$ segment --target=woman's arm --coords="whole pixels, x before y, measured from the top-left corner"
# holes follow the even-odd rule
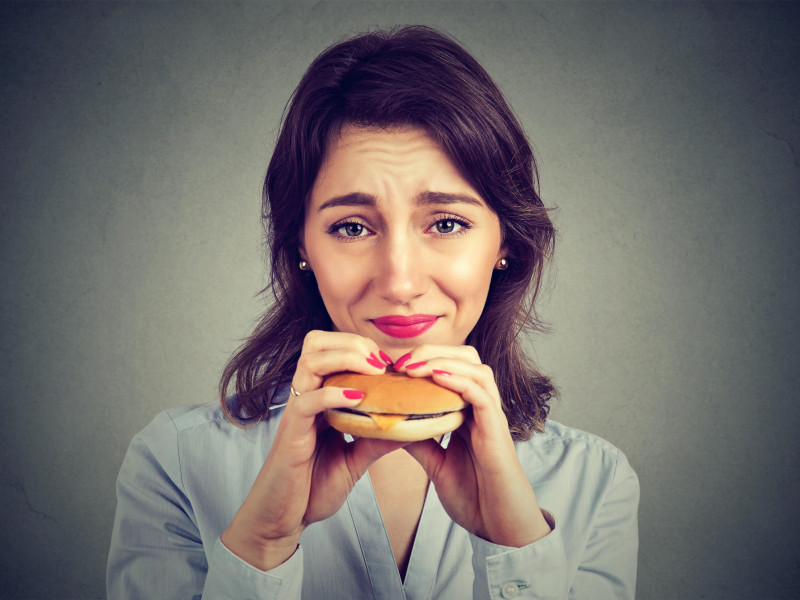
[[[517,455],[491,368],[481,362],[476,350],[469,346],[445,346],[423,345],[414,350],[410,359],[403,368],[411,377],[428,376],[440,385],[460,394],[472,409],[462,426],[453,433],[446,450],[433,440],[412,443],[404,447],[422,466],[431,480],[446,511],[455,522],[471,533],[493,543],[513,547],[522,547],[550,535],[551,526],[539,509],[537,499]]]
[[[107,566],[107,595],[110,600],[148,599],[169,597],[180,598],[195,598],[201,595],[206,600],[236,598],[299,598],[299,593],[291,595],[302,579],[302,559],[288,561],[281,570],[265,573],[251,567],[221,547],[219,539],[207,542],[213,546],[206,549],[195,521],[194,510],[182,486],[176,429],[168,414],[162,413],[131,442],[117,479],[117,508]]]
[[[386,365],[376,358],[380,350],[373,341],[355,334],[334,332],[312,331],[306,336],[291,387],[299,393],[289,399],[267,457],[248,495],[221,538],[224,545],[240,558],[257,568],[267,570],[275,568],[291,557],[297,547],[302,531],[310,524],[328,518],[340,508],[357,481],[379,457],[402,446],[402,442],[364,439],[348,444],[341,433],[329,427],[321,416],[325,409],[351,407],[358,403],[362,394],[357,390],[321,386],[326,375],[344,370],[374,375],[384,372]]]
[[[635,598],[638,546],[638,508],[640,491],[638,478],[623,453],[618,451],[617,463],[612,482],[596,515],[590,537],[583,551],[576,575],[570,590],[569,599],[631,599]]]
[[[623,453],[617,451],[616,469],[598,508],[591,518],[591,530],[586,530],[584,547],[572,549],[579,561],[576,572],[568,573],[562,530],[563,524],[554,516],[549,516],[548,521],[553,523],[553,530],[547,537],[522,548],[502,547],[472,535],[474,582],[474,598],[490,598],[499,600],[507,597],[544,599],[597,600],[632,600],[635,596],[637,567],[638,535],[637,521],[639,494],[638,479]]]
[[[506,547],[493,544],[475,536],[470,536],[473,552],[472,561],[474,577],[473,582],[473,598],[499,600],[510,598],[546,600],[564,600],[567,596],[568,579],[566,555],[560,531],[557,523],[550,534],[538,541],[521,548]]]
[[[405,368],[411,376],[432,376],[437,383],[459,393],[472,407],[472,416],[452,435],[446,450],[431,440],[410,444],[406,448],[425,468],[445,509],[454,521],[472,534],[476,598],[505,597],[501,588],[508,583],[506,592],[520,598],[566,598],[568,594],[573,598],[632,598],[635,592],[636,556],[637,549],[636,514],[638,503],[638,481],[621,452],[602,503],[594,514],[586,515],[585,548],[569,548],[570,556],[580,557],[577,575],[570,572],[559,523],[540,507],[534,491],[535,482],[528,481],[511,439],[493,374],[488,366],[481,364],[476,352],[470,347],[421,346],[412,353],[413,369]]]
[[[307,337],[292,385],[303,394],[291,398],[281,418],[266,459],[246,499],[219,538],[201,539],[191,503],[183,488],[176,429],[168,414],[161,415],[132,442],[118,478],[118,508],[109,557],[107,581],[109,598],[197,597],[205,589],[203,598],[269,598],[299,597],[302,586],[302,560],[298,551],[300,534],[309,524],[326,518],[339,509],[357,480],[378,457],[402,446],[402,442],[362,439],[348,445],[340,433],[328,427],[320,415],[326,408],[350,406],[358,402],[337,388],[320,388],[325,375],[342,370],[378,374],[386,368],[372,357],[380,351],[372,340],[345,333],[313,332]]]

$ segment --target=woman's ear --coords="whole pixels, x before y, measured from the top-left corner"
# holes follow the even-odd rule
[[[505,245],[503,245],[497,255],[496,260],[494,267],[494,270],[507,270],[509,263],[506,257],[507,251]]]
[[[302,271],[312,271],[304,245],[303,234],[302,229],[298,235],[298,239],[299,243],[298,250],[300,257],[298,264],[299,269]]]
[[[508,249],[506,245],[504,243],[500,248],[497,255],[496,260],[497,261],[501,260],[502,259],[507,258],[508,253]]]

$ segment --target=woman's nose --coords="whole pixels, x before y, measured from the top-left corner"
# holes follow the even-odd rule
[[[422,295],[428,290],[430,280],[427,274],[427,263],[426,256],[423,246],[406,236],[392,236],[385,239],[380,257],[379,263],[376,268],[375,287],[379,295],[394,304],[405,304]]]

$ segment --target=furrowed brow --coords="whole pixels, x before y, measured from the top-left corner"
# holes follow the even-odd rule
[[[360,192],[356,192],[332,198],[322,203],[318,209],[318,212],[328,208],[339,206],[374,206],[376,202],[375,198],[368,194]]]
[[[485,206],[481,200],[469,195],[440,192],[426,191],[419,194],[414,200],[415,204],[422,206],[429,205],[467,204],[477,206]],[[318,209],[319,212],[325,209],[340,206],[375,206],[377,203],[375,197],[369,194],[361,192],[355,192],[347,194],[329,199],[322,203]]]
[[[455,194],[440,192],[424,191],[415,198],[415,204],[420,205],[447,204],[456,204],[460,203],[478,206],[484,206],[483,202],[473,196],[461,194]]]

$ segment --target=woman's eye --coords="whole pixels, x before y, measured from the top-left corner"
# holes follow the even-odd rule
[[[459,233],[468,227],[466,223],[458,220],[448,218],[438,220],[433,226],[432,228],[435,233],[442,235],[451,235]]]
[[[370,232],[365,226],[357,222],[347,222],[334,225],[331,229],[331,232],[342,238],[351,238],[364,237]]]
[[[340,228],[344,233],[346,235],[350,237],[356,237],[361,235],[364,229],[362,225],[357,223],[349,223]]]
[[[435,226],[437,232],[442,234],[451,233],[459,226],[455,221],[447,219],[449,220],[442,220],[437,222]]]

